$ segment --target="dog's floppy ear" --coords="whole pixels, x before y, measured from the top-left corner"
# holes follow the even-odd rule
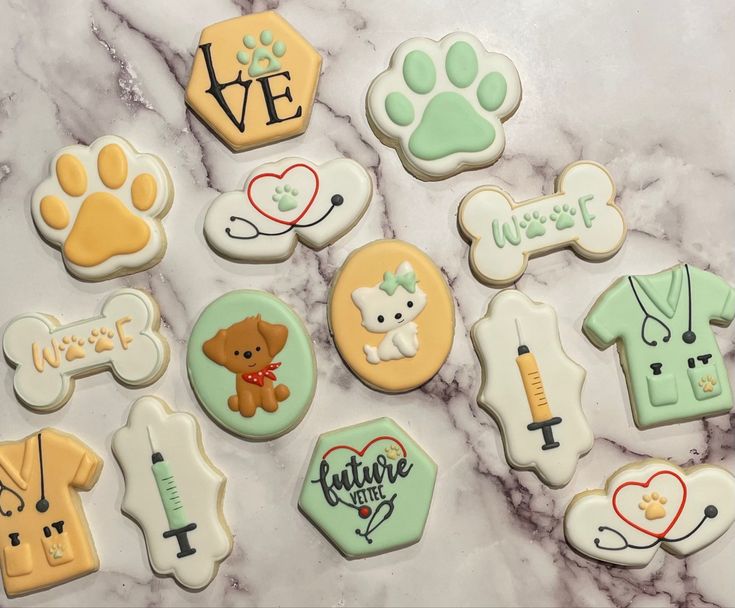
[[[216,335],[205,342],[204,343],[202,348],[206,356],[217,364],[222,365],[226,363],[227,355],[226,357],[225,347],[227,331],[225,330],[219,330]]]
[[[288,337],[288,329],[286,326],[278,324],[272,324],[260,319],[258,321],[258,330],[265,340],[270,354],[271,356],[275,356],[284,347]]]

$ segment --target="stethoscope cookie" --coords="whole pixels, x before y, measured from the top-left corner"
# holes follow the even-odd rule
[[[204,223],[204,232],[208,242],[219,253],[234,260],[249,262],[272,262],[284,260],[292,254],[298,240],[314,249],[320,249],[334,242],[348,232],[359,220],[366,210],[372,195],[372,182],[369,175],[361,165],[349,159],[336,159],[318,166],[305,159],[292,157],[259,166],[249,176],[242,191],[227,192],[215,199],[207,212]]]
[[[241,290],[228,293],[213,302],[202,312],[193,329],[188,343],[187,360],[188,372],[192,387],[204,409],[225,429],[249,439],[270,439],[286,433],[299,423],[309,408],[316,388],[316,361],[310,336],[302,321],[291,308],[269,293],[251,290]]]
[[[735,520],[735,477],[723,468],[711,465],[701,465],[683,469],[662,460],[650,459],[618,469],[608,480],[603,490],[590,490],[576,495],[566,510],[564,522],[566,540],[574,549],[591,558],[628,567],[642,567],[647,565],[660,547],[679,557],[687,556],[709,545],[725,533]]]
[[[461,202],[458,214],[458,223],[461,233],[470,243],[470,265],[477,278],[486,284],[497,287],[510,285],[519,279],[526,269],[530,258],[568,247],[580,256],[591,261],[602,261],[614,256],[623,244],[627,231],[622,213],[615,203],[615,187],[611,177],[605,168],[595,162],[581,161],[567,166],[556,182],[554,194],[517,203],[502,189],[487,186],[474,189]]]
[[[103,136],[88,146],[74,145],[61,149],[52,157],[48,176],[35,190],[32,197],[32,217],[42,237],[61,250],[64,263],[71,274],[83,280],[98,281],[147,269],[160,261],[166,251],[166,237],[160,220],[167,212],[173,200],[173,187],[167,169],[161,160],[151,154],[141,154],[125,140],[116,136]]]
[[[272,10],[243,16],[210,25],[202,31],[186,91],[186,103],[211,130],[233,151],[239,152],[299,135],[308,127],[321,67],[321,56],[286,20]]]
[[[112,449],[125,477],[125,491],[121,509],[136,521],[144,533],[151,566],[156,573],[173,576],[177,581],[188,588],[199,589],[208,585],[216,575],[220,562],[228,556],[232,548],[232,537],[222,510],[226,480],[223,474],[211,463],[203,449],[199,424],[191,414],[173,412],[162,400],[146,395],[133,403],[126,425],[113,434]]]
[[[584,321],[583,330],[590,340],[601,350],[617,342],[621,363],[625,374],[635,422],[641,428],[702,418],[729,412],[732,406],[732,395],[725,365],[710,324],[728,325],[735,315],[735,290],[716,275],[684,264],[652,275],[639,275],[620,278],[599,297]]]
[[[579,458],[590,450],[594,442],[594,436],[582,409],[581,396],[586,371],[566,355],[561,343],[555,311],[549,305],[533,302],[518,290],[504,290],[492,299],[485,317],[473,325],[471,336],[482,366],[483,381],[477,401],[497,420],[500,427],[509,464],[516,468],[534,470],[545,483],[558,487],[567,484],[574,474]]]
[[[505,146],[504,122],[516,111],[521,99],[521,87],[518,73],[512,61],[504,55],[486,51],[478,39],[468,33],[456,32],[436,41],[425,38],[413,38],[402,43],[392,55],[388,69],[375,78],[367,93],[366,105],[368,121],[379,139],[397,150],[406,169],[420,179],[429,180],[443,179],[465,170],[489,166],[499,158]]]
[[[46,589],[99,570],[99,561],[77,490],[88,491],[96,484],[103,465],[102,460],[87,446],[74,437],[50,428],[46,428],[20,441],[0,443],[0,544],[2,555],[0,563],[5,591],[9,597]]]
[[[437,465],[412,438],[391,419],[381,418],[375,420],[325,433],[319,437],[306,474],[299,500],[299,508],[344,555],[350,558],[361,558],[402,548],[418,542],[422,536],[431,503],[437,472]]]
[[[369,244],[351,253],[333,280],[329,298],[328,320],[335,344],[342,357],[358,378],[373,388],[391,393],[409,391],[425,383],[436,374],[448,356],[454,337],[454,306],[446,281],[429,257],[414,246],[399,240],[380,240]]]
[[[3,336],[3,349],[6,359],[15,367],[14,388],[18,399],[28,407],[40,410],[54,410],[64,405],[73,393],[76,378],[107,370],[121,383],[136,388],[150,385],[162,375],[168,365],[169,353],[168,344],[159,332],[160,314],[156,303],[151,296],[139,290],[126,288],[113,292],[103,303],[100,314],[92,318],[63,325],[51,315],[37,313],[25,314],[11,320]]]

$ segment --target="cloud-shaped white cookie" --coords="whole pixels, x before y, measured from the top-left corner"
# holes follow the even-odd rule
[[[696,466],[685,470],[661,460],[647,460],[618,470],[608,481],[604,490],[594,490],[578,494],[568,506],[564,520],[565,535],[570,545],[589,557],[625,566],[640,567],[647,565],[660,547],[678,556],[686,556],[709,545],[726,532],[735,520],[735,477],[720,467],[709,465]]]
[[[234,260],[252,262],[273,262],[285,260],[292,254],[298,239],[310,247],[318,250],[332,243],[348,232],[363,215],[372,196],[372,182],[364,167],[349,159],[336,159],[318,166],[304,159],[292,157],[259,166],[246,180],[243,191],[226,192],[213,201],[205,217],[204,230],[207,241],[219,253]]]

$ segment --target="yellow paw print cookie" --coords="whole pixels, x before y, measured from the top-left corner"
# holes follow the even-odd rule
[[[136,272],[153,266],[160,260],[166,250],[166,239],[160,220],[167,212],[173,197],[173,189],[167,169],[157,157],[139,153],[124,139],[114,136],[103,136],[88,146],[76,145],[61,149],[52,159],[48,176],[35,190],[32,200],[32,217],[42,237],[60,249],[68,270],[79,279],[95,281]]]

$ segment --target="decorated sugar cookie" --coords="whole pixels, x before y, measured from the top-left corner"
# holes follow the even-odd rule
[[[549,305],[533,302],[518,290],[504,290],[492,299],[485,317],[473,326],[471,336],[482,366],[483,382],[477,401],[496,419],[500,427],[509,464],[516,468],[534,470],[546,484],[559,487],[567,484],[574,474],[578,459],[590,450],[594,442],[594,437],[582,409],[581,396],[585,370],[566,355],[561,344],[555,311]]]
[[[211,130],[231,149],[237,152],[280,141],[303,133],[308,125],[321,68],[321,56],[288,22],[275,12],[267,11],[242,16],[210,25],[202,31],[186,91],[186,103]]]
[[[567,541],[574,549],[591,558],[629,567],[642,567],[647,565],[660,547],[679,557],[687,556],[709,545],[726,532],[735,520],[735,477],[723,468],[711,465],[702,465],[683,469],[662,460],[649,459],[621,468],[609,478],[603,490],[593,490],[577,494],[568,507],[564,519],[564,528]]]
[[[125,477],[125,492],[122,504],[123,511],[135,520],[144,532],[150,563],[155,573],[171,575],[181,584],[192,589],[202,589],[214,579],[220,562],[228,556],[232,547],[232,538],[222,510],[226,480],[223,474],[211,463],[203,449],[199,425],[194,417],[186,413],[174,413],[162,400],[146,395],[132,405],[127,424],[113,435],[112,448]]]
[[[425,38],[413,38],[401,44],[394,52],[388,68],[373,81],[368,91],[366,103],[368,121],[380,140],[396,149],[406,169],[425,181],[443,179],[467,169],[489,166],[499,158],[505,146],[504,122],[515,112],[521,100],[521,86],[518,72],[509,58],[502,54],[486,51],[478,39],[468,33],[456,32],[436,41]]]
[[[146,269],[158,263],[166,251],[166,237],[160,220],[167,212],[173,199],[173,188],[167,169],[160,159],[152,155],[139,153],[125,140],[116,136],[103,136],[89,146],[75,145],[60,149],[51,160],[48,176],[36,189],[32,197],[32,217],[42,237],[61,251],[64,262],[70,273],[82,280],[97,281]]]
[[[593,261],[601,261],[611,257],[622,247],[627,231],[621,210],[615,205],[615,186],[607,170],[599,164],[587,160],[570,164],[557,179],[555,192],[550,195],[516,203],[508,193],[496,187],[480,187],[467,194],[459,206],[458,221],[461,232],[470,243],[470,265],[478,279],[491,286],[506,286],[518,280],[525,271],[530,258],[570,246],[581,257]]]
[[[48,411],[56,409],[65,404],[73,392],[76,378],[107,370],[121,383],[135,388],[150,385],[162,375],[168,365],[169,353],[168,344],[159,333],[160,316],[157,304],[150,296],[140,290],[124,288],[113,292],[103,303],[100,314],[89,319],[63,324],[50,315],[39,313],[21,315],[10,322],[3,336],[3,350],[6,358],[15,367],[14,388],[18,399],[29,408]]]
[[[430,380],[444,363],[453,342],[454,330],[454,310],[452,298],[445,280],[433,262],[422,252],[414,246],[399,240],[380,240],[369,244],[351,253],[333,281],[330,293],[328,315],[331,333],[342,357],[358,378],[373,388],[391,393],[411,390]]]
[[[710,324],[728,325],[735,315],[735,289],[714,274],[683,264],[656,274],[628,276],[619,279],[599,297],[584,321],[583,331],[593,343],[601,350],[616,342],[627,383],[635,422],[641,428],[729,413],[733,400],[725,365]]]
[[[344,555],[350,558],[361,558],[402,548],[418,542],[422,536],[431,503],[437,471],[435,462],[391,419],[382,418],[325,433],[319,437],[308,468],[299,500],[299,508]]]
[[[293,310],[276,297],[261,291],[241,290],[231,292],[215,300],[203,311],[195,325],[188,343],[187,365],[191,384],[202,406],[224,428],[249,439],[270,439],[286,433],[298,424],[310,406],[316,387],[316,362],[311,339],[303,323]]]
[[[222,255],[240,261],[259,262],[284,260],[292,254],[298,240],[314,249],[320,249],[332,243],[348,232],[363,215],[372,196],[372,181],[363,167],[354,161],[347,159],[336,159],[318,166],[305,159],[291,157],[260,166],[249,175],[242,191],[228,192],[221,195],[210,206],[204,222],[204,231],[208,242]]]
[[[90,490],[96,483],[103,465],[102,460],[87,446],[74,437],[51,428],[45,428],[19,441],[0,442],[0,541],[2,556],[0,563],[5,591],[9,597],[44,590],[99,570],[99,561],[80,498],[76,491]]]

